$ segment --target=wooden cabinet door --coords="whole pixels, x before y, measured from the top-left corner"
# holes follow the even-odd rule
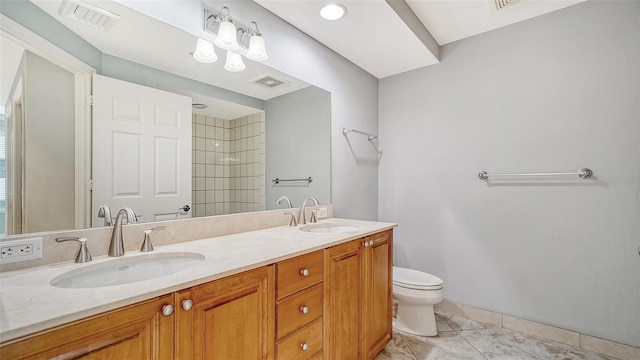
[[[176,296],[176,359],[210,360],[247,359],[273,359],[274,351],[274,275],[273,266],[267,266],[178,292]],[[189,300],[193,303],[191,308],[183,307]]]
[[[338,360],[353,359],[360,359],[362,338],[360,321],[362,314],[361,300],[362,286],[362,270],[361,261],[363,253],[363,240],[357,240],[335,246],[326,250],[325,259],[325,307],[324,311],[325,329],[325,358]]]
[[[99,359],[103,360],[140,359],[158,360],[173,359],[174,341],[174,315],[163,316],[162,311],[163,305],[173,305],[173,295],[167,295],[162,297],[147,301],[49,330],[0,347],[0,359]]]
[[[363,329],[365,356],[362,358],[373,359],[391,339],[392,331],[392,231],[390,230],[366,238],[368,245],[365,249],[365,254],[363,259],[364,267],[363,316]]]

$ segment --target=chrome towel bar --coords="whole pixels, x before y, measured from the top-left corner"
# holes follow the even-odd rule
[[[345,135],[350,132],[353,132],[367,136],[368,141],[372,141],[372,140],[377,138],[378,136],[374,134],[372,134],[357,130],[353,129],[349,129],[343,128],[343,135]]]
[[[588,168],[581,168],[576,172],[567,172],[545,173],[498,173],[490,174],[485,171],[478,173],[478,178],[482,180],[487,180],[491,176],[501,176],[499,177],[508,176],[553,176],[572,175],[576,175],[583,179],[589,179],[593,175],[593,171]]]
[[[281,179],[277,178],[273,179],[272,180],[273,183],[278,184],[281,182],[290,182],[301,181],[305,181],[309,183],[313,181],[312,177],[307,177],[309,178],[295,179]]]

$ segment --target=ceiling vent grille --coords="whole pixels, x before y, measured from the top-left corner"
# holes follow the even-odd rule
[[[497,11],[504,10],[505,8],[509,8],[520,3],[524,2],[524,0],[494,0],[495,5]]]
[[[283,85],[288,84],[288,82],[286,81],[277,79],[271,76],[267,75],[257,80],[253,81],[253,83],[264,87],[270,88],[274,88]]]
[[[63,0],[58,11],[59,14],[65,17],[99,29],[103,31],[108,31],[120,18],[120,16],[98,7],[79,0]]]

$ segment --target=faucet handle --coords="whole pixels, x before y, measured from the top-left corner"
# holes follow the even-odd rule
[[[315,208],[313,211],[312,209],[311,216],[309,222],[312,223],[317,223],[317,211]]]
[[[87,238],[83,237],[82,238],[76,237],[62,237],[54,239],[59,243],[69,241],[76,241],[80,243],[80,247],[75,260],[76,263],[83,263],[88,262],[93,260],[88,250],[86,242],[87,242]]]
[[[292,212],[287,211],[283,213],[286,215],[290,215],[291,217],[290,223],[289,226],[297,226],[298,224],[295,216],[295,212],[291,211]]]
[[[159,226],[144,231],[145,237],[144,235],[144,240],[140,249],[141,252],[146,252],[153,251],[153,246],[150,238],[150,234],[155,231],[161,230],[165,230],[167,226]]]

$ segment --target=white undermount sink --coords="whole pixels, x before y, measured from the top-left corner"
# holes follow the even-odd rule
[[[187,269],[200,263],[206,258],[202,255],[195,253],[179,253],[160,253],[110,260],[67,272],[56,277],[50,282],[51,286],[62,288],[92,288],[126,284],[166,276]]]
[[[316,224],[303,226],[298,229],[306,232],[317,233],[338,233],[352,231],[359,229],[357,227],[341,224],[334,224],[329,223],[325,224]]]

